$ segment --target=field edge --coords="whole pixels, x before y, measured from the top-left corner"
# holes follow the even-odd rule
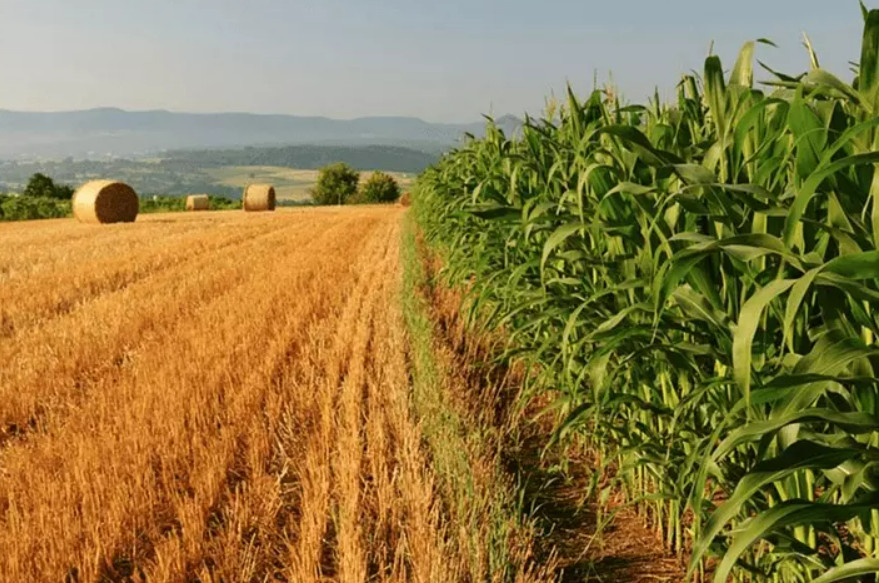
[[[536,528],[525,509],[520,487],[505,469],[499,446],[498,429],[481,424],[452,392],[457,391],[471,392],[474,387],[464,386],[453,374],[454,365],[442,349],[424,290],[431,285],[417,241],[417,224],[410,210],[404,218],[401,246],[403,273],[401,300],[410,353],[411,407],[421,426],[422,440],[431,468],[435,472],[448,554],[457,560],[459,577],[470,580],[531,582],[555,580],[553,560],[539,560],[534,555]]]

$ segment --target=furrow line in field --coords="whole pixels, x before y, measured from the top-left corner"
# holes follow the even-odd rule
[[[64,317],[34,328],[14,344],[0,344],[0,357],[6,365],[0,372],[0,395],[5,405],[0,412],[0,426],[6,438],[36,428],[38,419],[50,410],[70,408],[72,398],[81,392],[84,386],[96,383],[107,373],[138,354],[145,339],[161,335],[171,327],[179,327],[213,294],[246,281],[250,274],[248,258],[261,248],[289,243],[290,249],[309,244],[308,235],[291,226],[268,235],[248,240],[223,253],[215,253],[195,273],[186,265],[167,270],[160,276],[106,295],[99,300],[82,306]]]
[[[199,557],[220,495],[236,479],[227,472],[237,468],[236,454],[249,451],[247,429],[262,405],[278,358],[285,358],[292,340],[284,335],[295,333],[315,304],[305,301],[292,312],[283,300],[303,295],[319,302],[321,288],[340,280],[352,269],[346,260],[370,225],[348,220],[316,234],[312,244],[298,247],[276,266],[263,259],[256,267],[252,283],[225,297],[215,309],[190,322],[190,326],[173,346],[159,345],[151,356],[135,361],[110,398],[66,423],[59,433],[32,445],[26,460],[20,454],[6,468],[12,475],[21,473],[26,463],[32,468],[30,478],[61,482],[60,492],[44,500],[31,500],[32,522],[47,522],[54,532],[68,533],[51,541],[47,550],[8,523],[0,541],[18,551],[14,557],[36,557],[35,568],[57,573],[58,564],[75,564],[82,580],[90,580],[108,566],[98,556],[110,561],[126,556],[137,557],[137,545],[160,546],[152,562],[157,572],[167,566],[173,573],[187,565],[174,560]],[[45,467],[63,440],[75,461],[62,465],[66,470],[52,480]],[[318,248],[340,258],[324,264],[313,256]],[[1,483],[8,488],[21,486],[3,477]],[[9,501],[21,516],[21,501]],[[108,492],[106,484],[111,478],[116,485]],[[136,535],[128,544],[124,532]],[[187,358],[173,356],[182,349]],[[23,570],[23,563],[10,563]],[[71,515],[70,508],[82,509]]]
[[[267,232],[264,225],[256,225],[231,237],[217,237],[216,233],[199,232],[194,236],[160,239],[160,246],[147,253],[129,250],[123,255],[90,265],[86,272],[78,265],[67,267],[62,271],[30,277],[26,280],[6,284],[0,291],[0,341],[11,338],[33,326],[64,315],[80,306],[105,294],[120,290],[137,282],[156,277],[169,268],[203,262],[205,258],[243,241],[267,238],[284,227],[282,225]]]
[[[32,445],[50,457],[59,441],[66,441],[75,461],[55,481],[62,480],[62,494],[32,505],[30,512],[55,523],[54,531],[68,533],[53,540],[48,550],[31,537],[28,553],[11,553],[19,558],[31,555],[42,568],[57,569],[59,564],[74,564],[84,581],[94,578],[102,567],[98,557],[117,557],[126,533],[141,533],[131,544],[137,546],[147,539],[157,540],[179,531],[187,534],[185,545],[202,545],[205,525],[206,514],[227,477],[225,472],[234,456],[239,430],[232,415],[244,413],[240,407],[243,392],[260,389],[251,380],[250,366],[261,363],[261,350],[285,312],[276,300],[320,283],[311,272],[294,269],[313,255],[317,247],[328,247],[326,239],[357,230],[353,224],[340,222],[309,244],[289,252],[289,270],[280,270],[267,259],[256,265],[251,284],[227,296],[218,308],[192,321],[175,346],[159,345],[151,356],[134,364],[107,400],[67,422],[61,432]],[[4,542],[20,551],[29,544],[22,536]],[[171,357],[181,347],[199,364]],[[29,463],[41,469],[40,456],[31,452]],[[89,467],[87,483],[75,478],[77,473]],[[155,510],[168,504],[168,495],[177,499],[171,510]],[[158,525],[155,520],[171,516],[172,521]],[[70,515],[70,508],[82,508],[81,514]],[[167,532],[145,537],[152,529]],[[28,461],[17,456],[15,466]],[[112,475],[114,488],[106,488]],[[110,467],[99,465],[105,459]],[[92,483],[102,484],[95,490]]]
[[[244,580],[286,579],[292,581],[322,580],[337,577],[336,525],[333,518],[339,511],[333,511],[331,487],[334,459],[332,443],[339,430],[332,427],[343,422],[332,412],[342,383],[355,388],[363,383],[354,379],[357,360],[346,352],[350,344],[359,344],[358,353],[362,357],[362,343],[353,338],[363,335],[350,327],[363,321],[366,306],[376,304],[365,298],[382,283],[375,278],[382,274],[381,257],[375,250],[387,244],[387,228],[371,234],[353,263],[350,275],[324,297],[330,314],[312,322],[305,333],[308,340],[302,347],[288,354],[276,375],[279,391],[271,393],[278,403],[269,410],[282,412],[270,423],[267,418],[259,432],[276,436],[274,443],[267,442],[259,464],[248,463],[247,478],[240,483],[236,492],[227,491],[224,498],[222,527],[211,536],[200,564],[188,572],[189,577]],[[361,421],[354,431],[362,431]],[[351,512],[360,513],[356,504]],[[358,471],[352,467],[355,479]]]
[[[291,471],[290,465],[279,456],[278,447],[284,448],[279,444],[269,458],[277,461],[257,467],[252,466],[244,488],[233,497],[227,497],[227,511],[225,515],[224,526],[208,544],[208,554],[202,559],[201,572],[190,572],[194,575],[228,578],[237,577],[252,580],[283,576],[284,562],[278,559],[284,552],[285,541],[289,541],[289,534],[277,530],[286,530],[295,510],[284,497],[283,489],[292,487],[293,481],[286,474]],[[300,355],[309,360],[308,352],[312,350],[316,337],[348,339],[347,328],[339,317],[339,306],[358,303],[364,291],[362,283],[358,283],[365,266],[374,264],[373,241],[383,239],[383,230],[372,234],[364,244],[358,258],[352,263],[349,277],[334,290],[327,302],[330,313],[313,320],[306,333],[309,343],[294,352],[289,352],[276,373],[279,388],[287,388],[289,379],[301,375],[301,367],[296,366],[295,357]],[[314,392],[294,390],[281,394],[286,410],[296,409],[307,414],[313,407],[301,407],[302,398]],[[337,361],[332,354],[321,351],[315,364],[326,365],[328,355],[331,363],[342,366],[333,370],[332,378],[338,379],[346,374],[345,363]],[[335,568],[328,556],[336,551],[331,549],[322,551],[323,575],[329,575]],[[317,460],[323,467],[327,480],[323,483],[329,489],[330,465],[328,456]],[[330,491],[326,490],[326,510],[318,518],[325,525],[332,519],[328,516]],[[324,396],[336,393],[337,381],[325,384]],[[264,428],[274,435],[279,432],[277,417],[273,426]],[[308,424],[304,423],[292,430],[290,434],[301,433]],[[325,437],[321,441],[328,443],[331,438]]]
[[[334,479],[332,514],[336,522],[336,545],[335,552],[339,580],[357,582],[366,581],[368,559],[366,545],[366,533],[369,525],[363,523],[362,506],[362,484],[364,460],[364,395],[366,390],[364,374],[365,361],[369,358],[367,351],[373,315],[371,311],[385,266],[381,259],[381,252],[387,241],[378,240],[375,248],[370,250],[369,262],[364,271],[341,324],[342,328],[351,331],[341,352],[344,373],[340,378],[339,394],[335,410],[337,414],[335,421],[336,431],[335,450],[330,461]]]
[[[295,304],[285,317],[287,321],[284,330],[273,334],[266,366],[256,377],[254,389],[240,394],[248,401],[246,417],[253,421],[240,427],[236,442],[244,445],[230,458],[226,481],[221,485],[206,517],[204,543],[197,547],[186,547],[180,537],[166,539],[156,553],[155,565],[146,571],[150,579],[250,580],[245,574],[257,566],[259,559],[255,556],[266,546],[259,536],[273,520],[278,482],[272,473],[271,436],[275,434],[285,399],[278,391],[289,367],[294,364],[303,346],[310,338],[312,328],[323,320],[332,303],[318,300],[317,304],[307,303]],[[336,292],[349,291],[345,283],[351,275],[340,277],[336,274],[333,279],[336,283]],[[305,295],[313,300],[321,294],[319,285]],[[247,537],[248,543],[243,549],[235,544],[238,537]],[[225,570],[230,562],[235,562],[235,571]],[[346,265],[340,273],[350,273],[351,267]]]
[[[306,349],[315,330],[328,320],[335,304],[327,301],[325,287],[317,282],[319,276],[309,282],[308,298],[312,301],[288,305],[285,327],[272,335],[265,369],[256,379],[257,390],[241,394],[249,400],[248,410],[253,412],[249,417],[253,422],[241,428],[240,438],[247,443],[245,460],[240,455],[233,460],[235,478],[224,485],[211,511],[209,535],[194,557],[186,557],[183,579],[250,580],[247,574],[268,558],[256,556],[268,550],[261,538],[277,511],[277,467],[272,454],[271,436],[276,434],[285,402],[292,396],[281,393],[284,381]],[[344,297],[354,292],[349,283],[355,272],[355,266],[345,261],[345,265],[325,266],[317,273],[330,278],[334,283],[336,297]],[[352,248],[328,250],[340,258],[352,255]],[[238,544],[242,538],[247,542],[243,546]],[[368,236],[374,236],[372,227]],[[259,393],[259,400],[252,397]]]
[[[58,231],[44,222],[27,222],[28,230],[19,232],[17,237],[2,237],[11,224],[0,224],[0,283],[6,284],[20,279],[31,278],[38,274],[88,265],[93,262],[122,253],[128,255],[154,245],[159,238],[169,238],[194,231],[209,232],[216,228],[216,222],[211,220],[196,222],[177,222],[169,224],[141,223],[118,225],[84,225],[70,219],[67,225],[74,236],[67,238],[59,236]]]
[[[370,341],[366,352],[372,356],[366,362],[366,388],[365,403],[366,417],[364,457],[369,465],[364,470],[363,514],[370,530],[370,575],[372,579],[385,582],[456,580],[451,574],[452,564],[442,558],[442,531],[433,497],[433,481],[429,467],[420,452],[420,430],[411,415],[409,407],[409,379],[407,366],[405,329],[398,300],[402,276],[398,247],[388,247],[385,261],[391,261],[388,270],[375,297]],[[399,229],[394,232],[394,238],[399,240]]]
[[[399,289],[398,225],[396,221],[375,243],[361,269],[357,285],[333,321],[327,321],[314,348],[319,356],[310,360],[311,367],[298,380],[291,379],[293,397],[276,445],[281,473],[275,481],[265,479],[248,495],[251,502],[242,506],[267,509],[267,516],[251,511],[249,527],[226,533],[236,543],[222,547],[220,577],[245,572],[252,580],[279,579],[294,581],[381,581],[442,580],[452,567],[442,560],[442,537],[433,496],[433,482],[423,464],[418,429],[408,411],[408,378],[402,317],[395,303]],[[352,331],[340,337],[338,330]],[[273,532],[266,524],[277,525]]]

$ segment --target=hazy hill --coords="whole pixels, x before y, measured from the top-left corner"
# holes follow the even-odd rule
[[[455,145],[466,131],[481,136],[484,126],[482,121],[466,124],[437,124],[410,117],[372,117],[347,120],[283,115],[262,115],[242,113],[198,114],[151,111],[130,112],[112,107],[80,111],[47,113],[0,110],[0,157],[4,159],[121,156],[134,156],[185,148],[239,148],[245,146],[293,145],[300,144],[357,146],[362,145],[396,145],[437,153]],[[505,116],[500,120],[508,131],[514,131],[521,122],[512,116]]]

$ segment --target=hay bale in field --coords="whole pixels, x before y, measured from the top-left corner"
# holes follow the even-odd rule
[[[82,223],[103,223],[132,222],[136,219],[139,209],[139,200],[137,195],[131,187],[121,182],[109,180],[95,180],[83,184],[74,194],[72,201],[73,214]]]
[[[203,194],[201,195],[189,195],[186,199],[186,210],[189,211],[210,210],[210,200],[209,195]]]
[[[245,188],[243,196],[243,209],[246,211],[274,211],[276,204],[276,195],[273,186],[269,184],[251,184]]]
[[[411,205],[411,194],[410,192],[406,192],[398,199],[398,203],[402,206],[406,206],[407,207]]]

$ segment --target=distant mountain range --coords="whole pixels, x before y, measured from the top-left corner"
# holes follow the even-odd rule
[[[237,148],[246,146],[311,145],[359,146],[366,145],[393,145],[435,153],[456,145],[466,131],[481,136],[485,125],[483,121],[466,124],[448,124],[430,123],[413,117],[370,117],[347,120],[286,115],[266,115],[241,113],[194,114],[163,111],[129,111],[113,108],[100,108],[80,111],[43,113],[0,110],[0,159],[62,158],[66,157],[89,158],[146,156],[170,150],[191,149]],[[503,116],[496,121],[508,133],[516,132],[523,122],[514,116]]]

